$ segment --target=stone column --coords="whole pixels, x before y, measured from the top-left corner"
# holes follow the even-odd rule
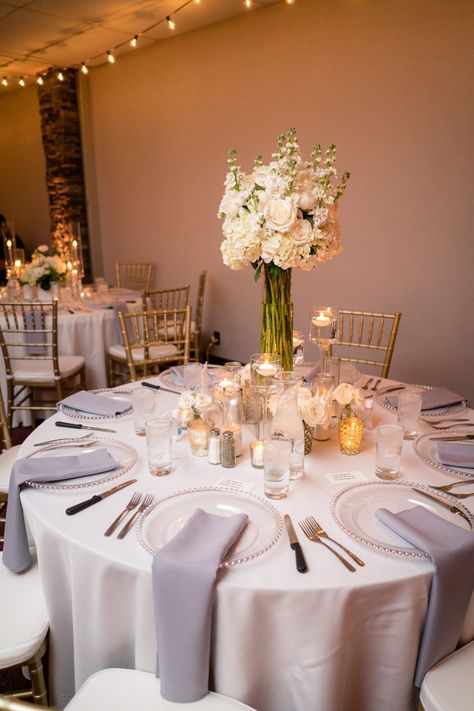
[[[91,269],[86,204],[86,197],[83,168],[81,135],[76,87],[77,69],[62,69],[64,80],[60,81],[57,76],[58,69],[50,69],[44,77],[44,85],[38,85],[38,92],[43,146],[46,162],[46,179],[50,209],[51,232],[55,249],[58,254],[64,255],[68,248],[71,239],[68,228],[70,223],[80,223],[85,281],[91,281]]]

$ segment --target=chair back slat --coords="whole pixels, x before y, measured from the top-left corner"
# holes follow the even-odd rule
[[[142,301],[142,307],[144,311],[149,310],[163,310],[183,308],[187,306],[189,302],[189,295],[190,285],[184,285],[186,286],[166,289],[148,290],[144,290]]]
[[[150,290],[154,266],[152,263],[133,263],[117,262],[115,265],[115,283],[117,287],[141,291]]]
[[[37,360],[50,361],[55,378],[59,376],[57,316],[58,304],[56,300],[51,302],[29,303],[0,303],[0,344],[4,360],[7,377],[13,376],[14,362]]]
[[[331,353],[341,358],[341,360],[371,366],[378,368],[382,377],[388,377],[401,315],[400,312],[390,313],[356,311],[343,309],[339,311],[339,330],[338,339],[331,349]],[[380,354],[380,358],[375,358],[375,353]]]

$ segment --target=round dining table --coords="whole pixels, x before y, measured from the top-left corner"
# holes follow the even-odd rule
[[[433,571],[432,561],[425,556],[396,555],[364,544],[341,529],[330,504],[346,485],[344,471],[360,483],[380,482],[375,475],[375,431],[366,429],[360,454],[349,457],[340,452],[336,429],[328,441],[314,441],[311,453],[305,457],[304,478],[291,483],[288,498],[270,502],[277,513],[291,515],[309,568],[305,574],[298,572],[286,532],[282,532],[275,544],[255,559],[220,570],[217,581],[212,634],[211,683],[214,690],[263,711],[406,711],[417,707],[413,679]],[[137,478],[137,483],[72,516],[65,515],[66,508],[104,489],[105,485],[79,490],[23,489],[20,499],[37,548],[38,560],[50,621],[50,685],[52,702],[61,709],[91,673],[111,666],[155,672],[157,652],[155,639],[151,568],[152,557],[140,541],[133,527],[124,539],[103,536],[106,529],[128,502],[133,492],[153,493],[157,502],[177,491],[214,486],[224,477],[252,487],[249,495],[263,498],[263,470],[250,466],[249,444],[254,434],[244,427],[243,452],[235,468],[228,469],[192,455],[186,436],[173,444],[173,470],[168,476],[154,477],[148,471],[145,438],[135,435],[132,414],[112,419],[78,420],[83,423],[110,428],[116,432],[96,435],[125,442],[136,450],[139,461],[121,479]],[[297,522],[312,514],[330,535],[350,549],[366,564],[350,572],[324,546],[306,539]],[[415,453],[413,440],[402,443],[401,480],[421,484],[439,484],[456,481],[456,477],[428,465]],[[34,444],[70,432],[56,427],[54,421],[68,419],[62,411],[41,424],[22,445],[20,456],[27,456],[35,449]],[[162,416],[177,407],[177,394],[160,390],[155,393],[155,415]],[[395,421],[396,415],[375,402],[372,424]],[[472,601],[461,633],[464,641],[474,638],[474,611]],[[426,422],[421,422],[420,433],[434,432]],[[474,513],[474,497],[462,502]],[[474,411],[467,409],[462,414],[474,422]]]

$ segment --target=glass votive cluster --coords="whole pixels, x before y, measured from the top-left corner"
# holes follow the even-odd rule
[[[191,449],[191,453],[195,456],[203,457],[207,456],[208,452],[210,432],[213,428],[215,423],[210,419],[196,418],[198,419],[191,419],[188,424],[188,437]]]
[[[357,455],[360,451],[364,427],[363,419],[354,416],[341,419],[339,423],[339,431],[340,449],[343,454],[350,455]]]

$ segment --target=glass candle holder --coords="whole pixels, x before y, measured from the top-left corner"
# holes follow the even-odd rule
[[[250,443],[250,453],[251,463],[253,467],[258,468],[263,468],[263,454],[264,442],[261,440],[255,440]]]
[[[334,375],[327,373],[319,373],[316,377],[316,386],[315,388],[319,395],[327,399],[330,398],[334,389],[335,379]],[[325,441],[330,439],[331,433],[329,427],[325,427],[322,425],[316,425],[314,429],[314,439],[320,441]]]
[[[309,340],[317,344],[321,353],[321,372],[326,372],[326,360],[328,356],[328,352],[331,344],[335,342],[337,337],[338,315],[338,311],[334,308],[330,306],[318,306],[311,309],[311,316]]]
[[[231,361],[224,364],[224,371],[227,377],[228,377],[236,384],[240,385],[240,376],[242,368],[242,363],[235,361]]]
[[[229,377],[225,377],[213,385],[211,391],[211,398],[213,403],[219,407],[223,407],[224,393],[225,388],[234,385],[233,381]]]
[[[350,455],[357,455],[360,451],[364,426],[363,420],[358,417],[354,416],[341,419],[339,423],[339,431],[340,449],[343,454]]]
[[[209,419],[203,419],[199,418],[190,420],[188,424],[188,437],[191,448],[191,453],[195,456],[207,456],[208,451],[210,431],[214,426],[214,421]]]
[[[223,396],[223,431],[233,431],[235,443],[235,454],[238,458],[242,453],[242,438],[243,410],[242,397],[240,387],[236,385],[224,387]]]

